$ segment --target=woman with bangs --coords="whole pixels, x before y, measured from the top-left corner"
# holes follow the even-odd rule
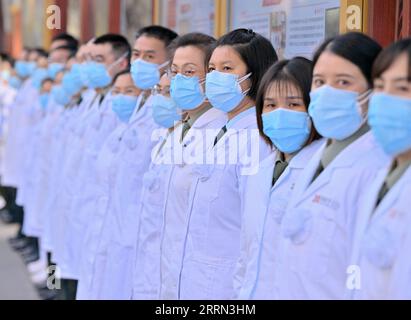
[[[246,186],[241,245],[241,256],[238,263],[235,281],[236,297],[243,300],[248,299],[274,299],[274,287],[273,270],[277,264],[277,248],[280,237],[280,231],[281,221],[286,209],[295,184],[309,160],[324,142],[316,131],[308,112],[312,79],[312,62],[304,58],[298,57],[293,59],[278,62],[267,71],[261,83],[257,97],[256,105],[258,123],[261,135],[276,152],[264,159],[260,165],[260,170],[258,174],[249,178]]]

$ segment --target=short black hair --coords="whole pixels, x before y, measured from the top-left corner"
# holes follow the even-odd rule
[[[59,50],[64,50],[69,52],[69,59],[75,56],[77,51],[77,49],[71,46],[65,45],[64,46],[60,46],[56,48],[53,50],[51,51],[53,52]]]
[[[203,51],[205,55],[205,59],[204,64],[206,66],[214,46],[217,40],[211,36],[202,33],[192,32],[194,33],[189,33],[180,37],[178,37],[169,45],[169,49],[171,56],[171,60],[172,60],[177,49],[182,47],[193,46]]]
[[[247,73],[251,73],[250,79],[252,84],[250,90],[247,95],[254,100],[256,100],[258,88],[261,80],[264,74],[271,65],[278,61],[278,56],[273,46],[270,41],[261,35],[249,29],[237,29],[232,31],[218,39],[215,48],[222,46],[231,46],[241,57],[248,68]]]
[[[97,45],[106,44],[110,44],[112,47],[112,49],[116,58],[120,58],[121,56],[126,55],[126,59],[130,62],[131,52],[131,47],[127,39],[123,36],[119,34],[105,34],[95,39],[93,43]]]
[[[146,36],[155,38],[164,42],[166,48],[170,45],[172,41],[178,37],[178,34],[170,29],[167,28],[162,26],[156,25],[150,25],[152,26],[148,26],[141,29],[137,32],[136,39],[140,38],[142,36]]]
[[[263,128],[262,113],[263,115],[264,102],[267,92],[271,87],[272,85],[276,85],[280,90],[287,89],[291,85],[296,86],[302,95],[305,106],[308,108],[310,104],[310,94],[312,82],[313,66],[311,61],[303,57],[296,57],[290,60],[281,60],[271,66],[262,79],[258,92],[256,102],[257,121],[259,130],[261,135],[270,146],[273,146],[271,139],[265,135]],[[311,142],[320,138],[320,136],[313,125],[312,127],[311,138],[307,141],[307,145]]]
[[[375,61],[374,64],[372,74],[372,79],[374,80],[380,77],[385,71],[391,67],[391,66],[401,55],[406,54],[408,57],[408,81],[411,82],[411,38],[407,38],[394,43],[382,51]]]
[[[69,46],[74,48],[77,50],[79,45],[79,41],[74,37],[71,35],[67,33],[60,33],[52,38],[52,42],[59,41],[65,41],[67,46]]]
[[[351,62],[359,68],[366,79],[370,87],[372,87],[372,67],[375,60],[383,48],[374,40],[365,34],[357,32],[351,32],[328,39],[316,50],[313,59],[314,68],[317,63],[321,55],[325,52],[330,52],[339,56]]]
[[[34,53],[33,52],[37,53],[39,57],[49,58],[48,57],[48,52],[43,49],[44,48],[35,48],[31,49],[30,53]]]
[[[112,85],[114,85],[114,84],[120,76],[124,75],[131,74],[131,73],[130,69],[125,69],[114,76],[112,81]]]
[[[0,59],[4,62],[8,62],[13,68],[14,66],[15,60],[7,53],[3,52],[1,53],[0,54]]]
[[[54,82],[53,79],[49,78],[44,78],[46,79],[42,80],[41,84],[42,86],[46,83],[49,82],[53,83]]]

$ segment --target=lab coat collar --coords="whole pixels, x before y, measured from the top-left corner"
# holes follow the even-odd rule
[[[375,210],[375,214],[374,212],[373,218],[377,218],[381,215],[388,211],[401,194],[407,184],[411,184],[411,167],[409,167],[404,174],[397,183],[393,185],[392,189],[389,191],[381,202],[379,206]],[[383,183],[388,173],[388,170],[386,170]],[[377,195],[378,197],[379,189]],[[382,188],[382,183],[381,186]],[[374,203],[375,205],[375,200]]]
[[[332,176],[334,171],[339,168],[346,168],[351,167],[356,163],[363,160],[371,150],[381,150],[379,157],[381,159],[386,158],[388,163],[388,158],[376,143],[371,132],[369,132],[355,141],[340,153],[323,171],[314,181],[312,181],[320,163],[326,144],[319,150],[308,166],[301,184],[301,189],[298,190],[302,194],[295,199],[298,199],[298,204],[314,194],[319,189],[330,182]]]
[[[256,107],[252,107],[242,112],[227,122],[227,129],[241,129],[245,128],[251,123],[256,123]]]
[[[210,123],[217,119],[218,118],[227,119],[226,113],[214,108],[212,108],[208,110],[197,119],[194,123],[192,127],[193,128],[197,129],[201,129],[205,127]]]
[[[130,119],[129,124],[132,124],[147,116],[152,117],[152,112],[151,103],[152,95],[146,96],[147,92],[142,92],[139,96],[137,101],[135,110],[132,115]]]
[[[310,160],[315,156],[318,149],[322,147],[325,147],[326,143],[326,139],[321,139],[313,142],[308,146],[299,151],[291,160],[289,164],[281,176],[279,177],[274,186],[274,189],[281,185],[281,184],[288,176],[292,170],[297,169],[304,170],[302,169],[306,168]]]
[[[320,146],[321,145],[326,143],[326,139],[322,139],[314,141],[312,143],[301,150],[292,158],[289,164],[290,169],[291,168],[300,169],[304,169],[307,165],[308,161],[310,161],[306,159],[310,159],[313,157]]]

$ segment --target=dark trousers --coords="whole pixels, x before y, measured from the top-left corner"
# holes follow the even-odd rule
[[[78,281],[76,280],[66,279],[62,279],[60,280],[61,286],[61,291],[60,291],[58,296],[58,300],[67,300],[71,301],[76,300],[77,289]]]

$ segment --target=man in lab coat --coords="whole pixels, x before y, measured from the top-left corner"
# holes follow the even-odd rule
[[[77,267],[73,262],[78,260],[73,255],[78,255],[82,248],[73,248],[77,236],[81,237],[83,232],[77,232],[79,227],[78,215],[72,204],[82,198],[82,187],[88,183],[89,179],[93,174],[97,154],[106,138],[118,125],[118,120],[111,107],[111,96],[110,91],[113,78],[119,73],[129,68],[129,63],[131,52],[131,48],[128,42],[123,36],[115,34],[106,34],[94,40],[90,54],[91,58],[89,80],[89,87],[94,90],[94,97],[89,105],[85,107],[84,111],[78,119],[78,125],[74,139],[69,150],[68,160],[66,161],[64,175],[61,181],[62,191],[57,210],[58,218],[56,227],[59,231],[55,239],[55,246],[52,259],[56,259],[61,272],[63,289],[61,299],[71,300],[75,298],[78,278]]]

